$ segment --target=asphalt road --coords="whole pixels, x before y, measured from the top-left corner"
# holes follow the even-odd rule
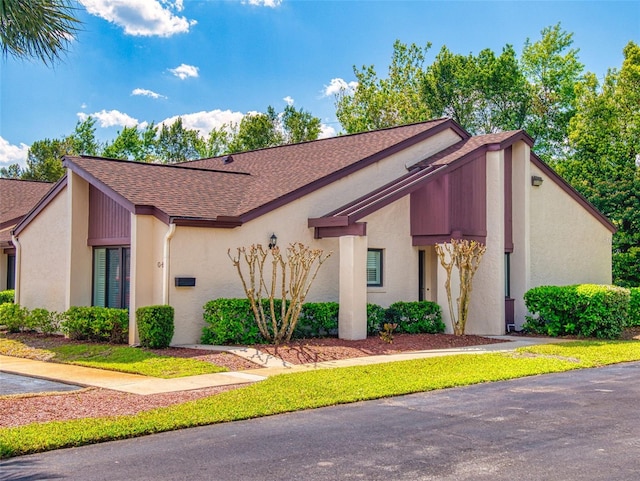
[[[0,395],[7,395],[33,393],[50,392],[64,392],[83,389],[79,386],[26,376],[0,372]]]
[[[188,480],[262,481],[277,480],[437,480],[474,481],[555,480],[578,481],[584,480],[631,481],[640,479],[640,362],[622,365],[473,386],[288,414],[253,420],[192,429],[115,442],[10,459],[0,463],[0,479],[16,481],[39,480],[135,480],[139,481]]]

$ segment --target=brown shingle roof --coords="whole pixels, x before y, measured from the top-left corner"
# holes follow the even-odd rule
[[[433,121],[369,132],[234,154],[232,163],[224,163],[224,156],[172,165],[147,164],[87,157],[65,157],[65,165],[91,182],[101,185],[130,210],[144,206],[152,206],[170,218],[183,218],[209,220],[232,218],[247,220],[260,214],[262,209],[284,204],[304,192],[310,191],[448,128],[454,128],[462,137],[467,134],[447,118]]]
[[[257,180],[246,173],[232,173],[193,168],[178,167],[174,165],[151,164],[91,157],[65,157],[65,164],[88,180],[106,188],[105,190],[131,211],[145,207],[154,207],[169,217],[181,217],[199,219],[215,219],[219,217],[237,216],[245,192],[251,189]]]
[[[416,165],[418,167],[424,167],[428,165],[438,166],[441,165],[447,165],[468,155],[476,152],[481,148],[488,150],[500,150],[504,148],[505,144],[510,144],[518,140],[525,140],[531,147],[533,144],[533,139],[522,130],[514,130],[505,132],[480,135],[465,139],[434,155]]]
[[[0,229],[16,224],[19,220],[27,214],[48,191],[52,187],[53,183],[0,178]]]
[[[409,173],[391,181],[387,184],[329,213],[322,217],[309,220],[309,225],[315,227],[333,227],[337,225],[344,226],[350,225],[382,207],[419,188],[426,183],[455,168],[467,159],[473,159],[477,154],[492,150],[500,150],[518,140],[525,140],[531,146],[534,142],[523,130],[518,130],[493,134],[489,134],[466,138],[428,158],[414,165]]]

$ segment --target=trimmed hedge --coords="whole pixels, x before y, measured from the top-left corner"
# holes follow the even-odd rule
[[[367,305],[367,335],[375,335],[382,331],[385,321],[386,310],[383,307],[377,304],[369,303]]]
[[[630,291],[629,316],[627,326],[640,326],[640,287],[639,287],[629,289]]]
[[[136,310],[136,317],[139,337],[141,346],[154,349],[163,349],[169,347],[174,333],[174,307],[167,305],[157,305],[141,307]]]
[[[248,299],[219,298],[205,303],[203,317],[206,324],[200,341],[204,344],[222,345],[233,344],[254,344],[263,342]]]
[[[60,323],[64,315],[54,311],[49,311],[45,309],[37,308],[30,310],[17,304],[8,303],[0,304],[0,325],[4,325],[9,331],[15,333],[29,331],[33,331],[49,335],[58,332],[60,328]]]
[[[14,303],[15,295],[15,290],[3,290],[5,291],[0,291],[0,305],[6,303]]]
[[[428,301],[408,302],[401,301],[391,304],[385,313],[385,322],[398,324],[395,330],[396,333],[409,333],[413,334],[420,333],[443,333],[445,330],[445,325],[442,320],[441,310],[439,305],[433,302]]]
[[[315,303],[306,303],[302,305],[300,316],[292,337],[296,338],[325,337],[336,337],[338,334],[338,318],[339,304],[336,302],[319,302]]]
[[[262,337],[256,324],[248,299],[232,299],[222,298],[207,302],[204,307],[203,317],[206,324],[201,339],[202,344],[230,345],[247,345],[267,342]],[[374,335],[381,331],[385,322],[393,322],[399,324],[396,332],[415,333],[435,333],[444,332],[445,327],[442,321],[440,307],[433,302],[398,302],[386,309],[376,304],[367,304],[367,334]],[[293,336],[295,338],[336,337],[338,333],[339,304],[335,302],[304,303]],[[275,300],[276,313],[280,314],[281,300]],[[268,300],[264,300],[266,306],[268,306]]]
[[[129,315],[127,309],[120,309],[100,307],[95,306],[89,307],[81,306],[83,307],[75,306],[68,309],[64,314],[65,319],[61,323],[61,329],[66,335],[72,339],[81,340],[87,340],[101,342],[108,342],[116,344],[123,344],[128,343],[128,335]]]
[[[17,304],[9,303],[0,304],[0,324],[6,327],[9,332],[16,333],[22,331],[27,330],[29,310]]]
[[[44,334],[49,335],[59,332],[61,323],[65,314],[54,311],[49,311],[43,308],[36,308],[28,312],[27,325],[30,329]]]
[[[581,284],[566,286],[542,286],[534,288],[526,292],[524,297],[527,308],[534,316],[528,316],[523,328],[526,331],[553,336],[574,335],[607,339],[614,339],[619,338],[623,328],[627,324],[629,307],[629,290],[624,288],[605,285]]]

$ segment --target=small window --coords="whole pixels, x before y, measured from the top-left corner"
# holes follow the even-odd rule
[[[505,268],[505,296],[506,298],[510,298],[511,292],[511,274],[510,257],[510,253],[505,253],[505,260],[504,264]]]
[[[93,305],[102,307],[129,308],[129,290],[130,249],[127,247],[120,247],[108,248],[100,247],[94,249],[93,270]]]
[[[8,254],[7,261],[7,274],[6,285],[8,290],[15,289],[15,277],[16,259],[15,254]]]
[[[378,287],[383,285],[383,249],[369,249],[367,253],[367,286],[371,286]]]

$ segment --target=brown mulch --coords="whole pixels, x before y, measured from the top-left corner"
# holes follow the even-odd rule
[[[394,334],[392,343],[386,342],[376,336],[371,336],[364,340],[352,341],[330,338],[295,340],[281,346],[265,345],[254,346],[261,351],[282,359],[292,364],[302,364],[361,357],[394,354],[403,352],[455,348],[503,342],[510,342],[505,340],[498,340],[474,335],[456,336],[449,334]]]

